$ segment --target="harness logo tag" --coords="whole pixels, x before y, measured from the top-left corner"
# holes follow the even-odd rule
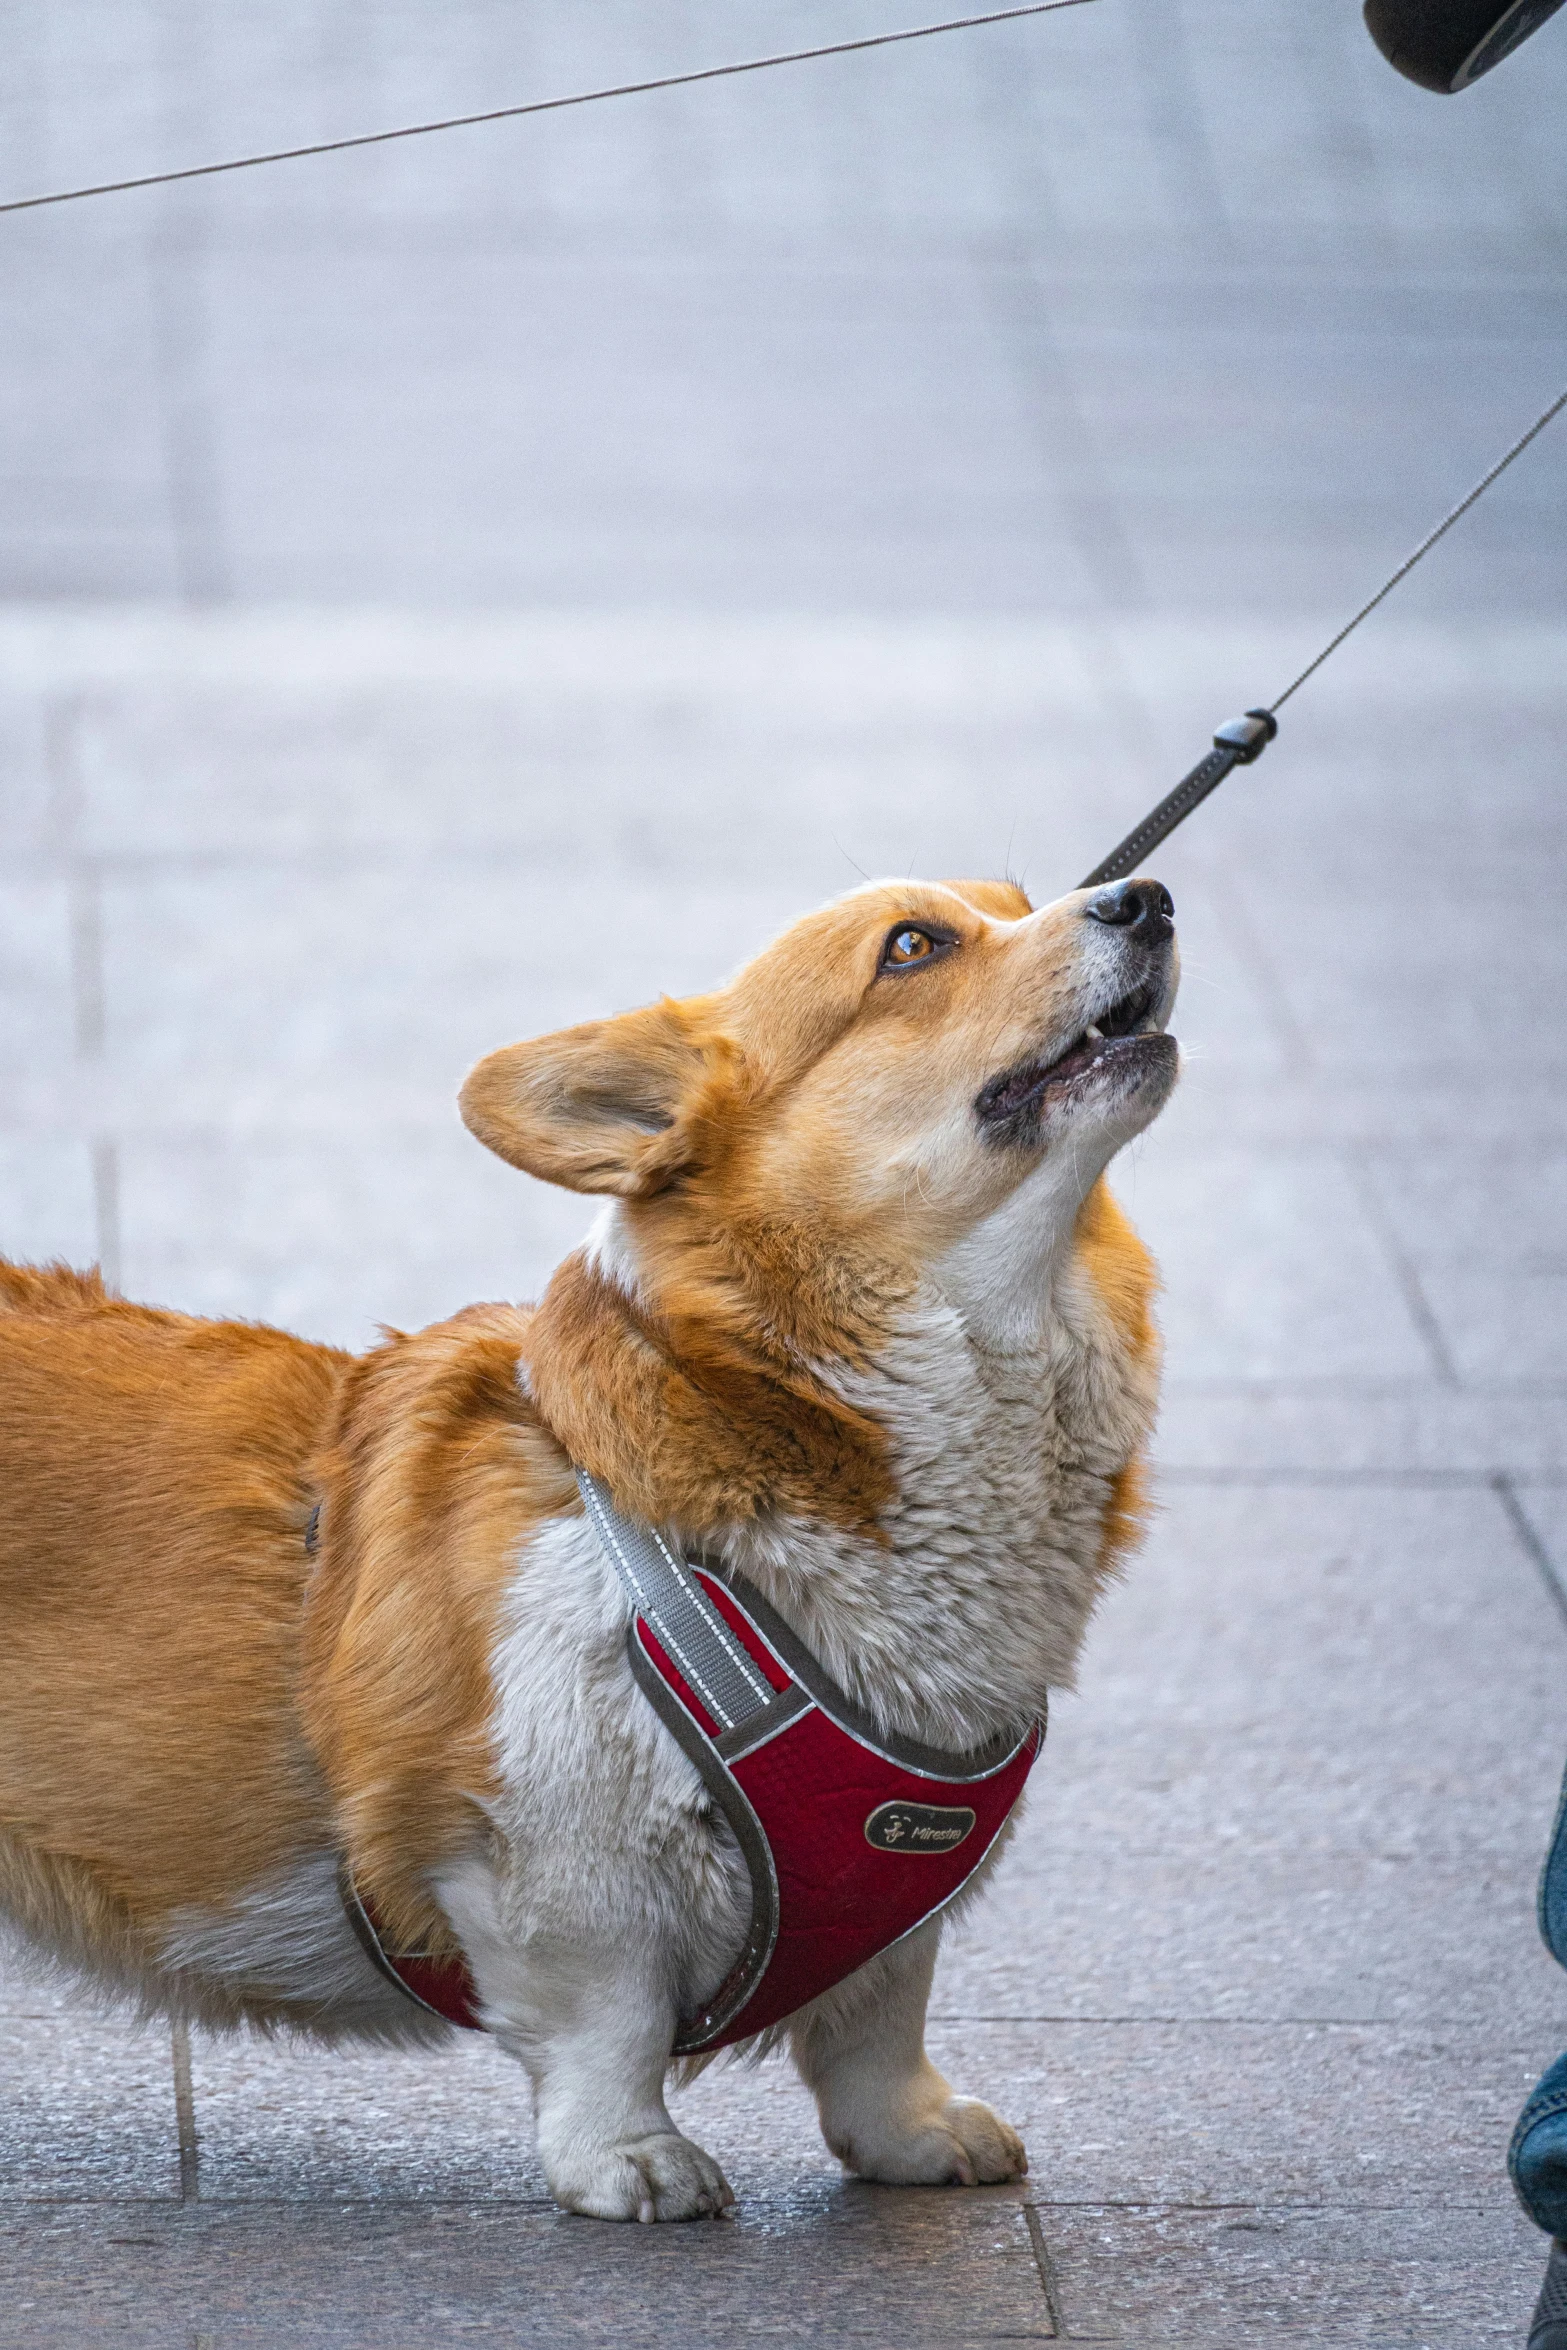
[[[864,1828],[865,1840],[876,1849],[904,1853],[940,1853],[950,1851],[966,1839],[976,1824],[976,1813],[968,1807],[945,1807],[895,1801],[881,1804],[868,1815]]]

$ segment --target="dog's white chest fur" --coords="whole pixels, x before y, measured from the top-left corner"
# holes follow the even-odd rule
[[[1111,1343],[1103,1312],[1076,1273],[1062,1274],[1048,1315],[1038,1317],[1023,1342],[996,1346],[974,1336],[957,1307],[931,1295],[908,1317],[897,1341],[871,1370],[843,1383],[847,1398],[879,1420],[891,1437],[896,1493],[881,1517],[882,1543],[781,1519],[757,1529],[735,1529],[725,1548],[732,1561],[769,1593],[845,1688],[885,1725],[948,1747],[969,1747],[1041,1709],[1048,1688],[1069,1685],[1096,1593],[1105,1508],[1113,1480],[1145,1440],[1154,1415],[1157,1373]]]
[[[1068,1683],[1096,1592],[1104,1512],[1112,1480],[1145,1438],[1153,1410],[1154,1372],[1132,1365],[1082,1276],[1066,1269],[1024,1343],[976,1342],[956,1305],[932,1293],[920,1300],[881,1360],[842,1385],[847,1398],[887,1428],[896,1488],[875,1539],[784,1513],[724,1531],[716,1548],[775,1602],[843,1687],[882,1725],[954,1750],[970,1747],[1040,1711],[1048,1688]],[[555,1520],[527,1545],[495,1656],[494,1740],[504,1789],[495,1818],[508,1850],[501,1870],[458,1870],[441,1890],[468,1947],[489,1946],[496,1989],[507,1979],[504,1944],[554,1931],[566,1942],[632,1936],[661,1952],[689,1995],[717,1983],[742,1933],[748,1902],[744,1872],[693,1771],[633,1682],[624,1650],[630,1609],[585,1520]]]
[[[1104,1515],[1114,1479],[1146,1440],[1155,1408],[1156,1364],[1121,1344],[1091,1283],[1072,1261],[1030,1266],[1031,1310],[993,1314],[928,1283],[872,1365],[835,1378],[842,1395],[886,1430],[894,1488],[873,1537],[784,1512],[705,1535],[703,1547],[746,1575],[778,1606],[841,1686],[883,1726],[951,1750],[970,1748],[1040,1712],[1048,1689],[1068,1684],[1098,1588]],[[560,2034],[611,1960],[622,1983],[627,1951],[642,1954],[641,2004],[692,2007],[721,1981],[743,1937],[751,1897],[744,1863],[696,1774],[638,1690],[625,1655],[630,1606],[586,1519],[549,1520],[519,1554],[491,1663],[495,1696],[490,1728],[500,1792],[487,1806],[495,1840],[442,1872],[437,1891],[472,1961],[492,2028],[523,2057]],[[631,1269],[601,1224],[595,1256],[627,1288]]]

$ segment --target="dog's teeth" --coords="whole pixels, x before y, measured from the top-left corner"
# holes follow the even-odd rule
[[[1103,1041],[1103,1033],[1098,1026],[1091,1024],[1085,1030],[1086,1040],[1093,1042]]]

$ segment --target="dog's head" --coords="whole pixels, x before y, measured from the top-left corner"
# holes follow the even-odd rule
[[[877,1266],[879,1287],[946,1274],[961,1294],[1022,1282],[1072,1230],[1080,1205],[1112,1156],[1158,1113],[1176,1078],[1178,1050],[1166,1030],[1179,975],[1170,897],[1158,882],[1142,878],[1072,895],[1034,912],[1020,889],[1005,883],[873,883],[796,923],[717,993],[650,1007],[491,1053],[468,1077],[460,1102],[469,1129],[506,1160],[548,1181],[625,1200],[640,1254],[699,1231],[805,1272],[830,1256],[852,1287],[855,1262]]]

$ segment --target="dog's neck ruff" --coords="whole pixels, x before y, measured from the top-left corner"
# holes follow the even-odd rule
[[[623,1517],[596,1478],[576,1471],[586,1513],[635,1613],[628,1634],[628,1661],[641,1690],[695,1767],[737,1839],[752,1881],[752,1916],[739,1958],[710,2000],[678,2024],[674,2054],[705,2052],[751,2036],[795,2013],[950,1904],[977,1870],[1016,1806],[1045,1734],[1044,1719],[965,1755],[934,1748],[881,1731],[837,1686],[762,1597],[738,1576],[722,1576],[680,1559],[656,1531]],[[344,1906],[373,1964],[424,2007],[458,2025],[479,2026],[479,1997],[464,1961],[391,1949],[345,1868]]]

